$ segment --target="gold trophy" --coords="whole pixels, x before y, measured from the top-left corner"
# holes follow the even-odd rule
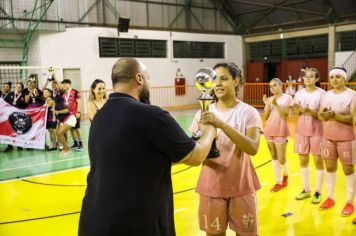
[[[54,73],[55,69],[53,67],[49,67],[48,70],[48,81],[54,81]]]
[[[209,110],[209,107],[214,98],[212,95],[212,90],[214,86],[214,82],[216,78],[216,74],[214,70],[206,67],[199,70],[196,75],[196,85],[197,89],[201,91],[201,95],[197,98],[199,101],[201,110],[201,114]],[[220,156],[219,150],[217,148],[216,143],[216,139],[214,139],[209,153],[207,158],[215,158]],[[194,140],[198,140],[202,135],[202,130],[197,130],[192,136]]]

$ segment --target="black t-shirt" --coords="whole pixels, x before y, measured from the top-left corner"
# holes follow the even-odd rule
[[[23,92],[24,95],[26,96],[30,95],[30,100],[29,101],[28,106],[39,107],[43,105],[44,103],[43,93],[40,89],[36,88],[37,92],[37,94],[35,96],[30,94],[30,92],[28,88],[25,88]]]
[[[9,96],[10,98],[8,102],[9,103],[14,106],[21,109],[25,109],[27,106],[26,102],[25,101],[25,97],[22,92],[21,94],[16,94],[15,92],[10,92]]]
[[[6,102],[10,104],[12,99],[12,92],[10,92],[6,94],[1,93],[0,95],[2,99]]]
[[[158,107],[142,103],[128,95],[119,93],[113,93],[107,102],[96,114],[91,125],[89,137],[89,153],[91,168],[87,178],[88,185],[83,201],[79,227],[79,236],[134,235],[157,236],[175,236],[173,212],[173,198],[171,176],[171,163],[179,161],[192,151],[196,143],[189,137],[184,132],[176,122],[169,114]]]
[[[53,89],[52,94],[53,96],[56,104],[61,103],[65,104],[63,103],[65,103],[63,96],[63,92],[61,91],[54,91]]]

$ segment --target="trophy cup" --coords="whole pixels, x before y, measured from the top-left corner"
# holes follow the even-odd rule
[[[49,67],[48,70],[48,81],[54,81],[54,68],[53,67]]]
[[[216,79],[216,75],[215,71],[210,68],[202,68],[197,72],[196,77],[196,85],[197,89],[201,91],[203,93],[197,98],[199,101],[201,110],[201,114],[209,110],[209,106],[214,99],[215,98],[211,95],[214,84],[214,80]],[[216,143],[216,139],[214,139],[210,150],[207,158],[215,158],[220,156],[219,150],[217,148]],[[194,133],[193,133],[192,139],[197,140],[202,136],[202,132],[203,131],[199,130]]]

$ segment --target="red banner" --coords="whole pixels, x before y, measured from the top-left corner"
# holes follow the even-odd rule
[[[8,144],[21,147],[28,148],[45,149],[45,133],[46,129],[47,107],[45,105],[37,108],[31,109],[20,109],[13,106],[7,103],[2,99],[0,97],[0,143],[4,144]]]

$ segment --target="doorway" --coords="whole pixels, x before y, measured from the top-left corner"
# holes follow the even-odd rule
[[[264,81],[262,82],[268,82],[272,79],[276,77],[277,77],[277,67],[278,63],[265,63],[264,66]]]

